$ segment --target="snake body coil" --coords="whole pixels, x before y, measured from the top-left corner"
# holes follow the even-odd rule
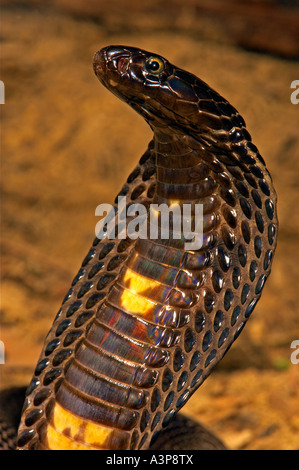
[[[69,290],[48,335],[27,394],[18,435],[18,449],[145,449],[168,424],[223,356],[240,333],[259,299],[271,266],[277,235],[276,198],[269,173],[245,126],[244,120],[228,102],[197,77],[172,65],[162,57],[132,47],[110,46],[99,51],[94,57],[94,70],[102,84],[142,115],[153,130],[154,138],[118,195],[126,196],[128,203],[141,203],[147,207],[152,203],[203,205],[203,246],[197,250],[185,250],[185,238],[176,239],[172,231],[168,239],[159,238],[100,240],[96,238]]]

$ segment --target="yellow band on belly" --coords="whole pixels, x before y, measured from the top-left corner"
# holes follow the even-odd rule
[[[47,444],[50,449],[64,450],[90,450],[93,448],[103,448],[107,438],[114,430],[92,422],[75,415],[62,407],[56,402],[53,409],[50,420],[45,433]]]
[[[152,280],[135,272],[128,268],[127,269],[123,277],[123,283],[129,288],[124,290],[121,296],[121,305],[128,311],[134,313],[138,313],[145,316],[152,311],[155,306],[154,302],[145,297],[146,293],[150,294],[153,289],[161,285],[158,281]]]

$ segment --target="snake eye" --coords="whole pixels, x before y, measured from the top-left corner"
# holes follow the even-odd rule
[[[150,57],[146,62],[145,67],[147,71],[153,74],[160,74],[164,69],[164,62],[158,57]]]

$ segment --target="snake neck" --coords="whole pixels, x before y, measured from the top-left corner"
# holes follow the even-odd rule
[[[212,194],[216,186],[215,181],[211,174],[211,169],[205,163],[205,155],[207,152],[200,144],[195,141],[191,140],[188,136],[181,133],[174,133],[168,134],[160,132],[155,134],[154,143],[156,155],[156,167],[157,181],[154,202],[172,204],[175,202],[179,204],[190,203],[200,200]]]

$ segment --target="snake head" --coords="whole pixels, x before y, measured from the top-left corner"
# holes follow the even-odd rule
[[[126,102],[146,119],[154,131],[161,130],[166,127],[170,127],[176,132],[183,132],[199,134],[212,143],[221,140],[229,140],[229,132],[245,125],[244,121],[235,109],[228,102],[201,80],[192,74],[173,65],[162,56],[140,49],[124,46],[109,46],[98,51],[94,57],[94,71],[102,84],[121,99]]]
[[[96,53],[94,59],[94,70],[101,83],[113,93],[132,107],[144,117],[149,123],[154,124],[155,121],[160,121],[165,118],[165,112],[164,108],[175,106],[176,99],[167,84],[167,80],[173,73],[173,68],[169,62],[160,56],[149,53],[143,50],[131,47],[121,46],[109,46]]]

